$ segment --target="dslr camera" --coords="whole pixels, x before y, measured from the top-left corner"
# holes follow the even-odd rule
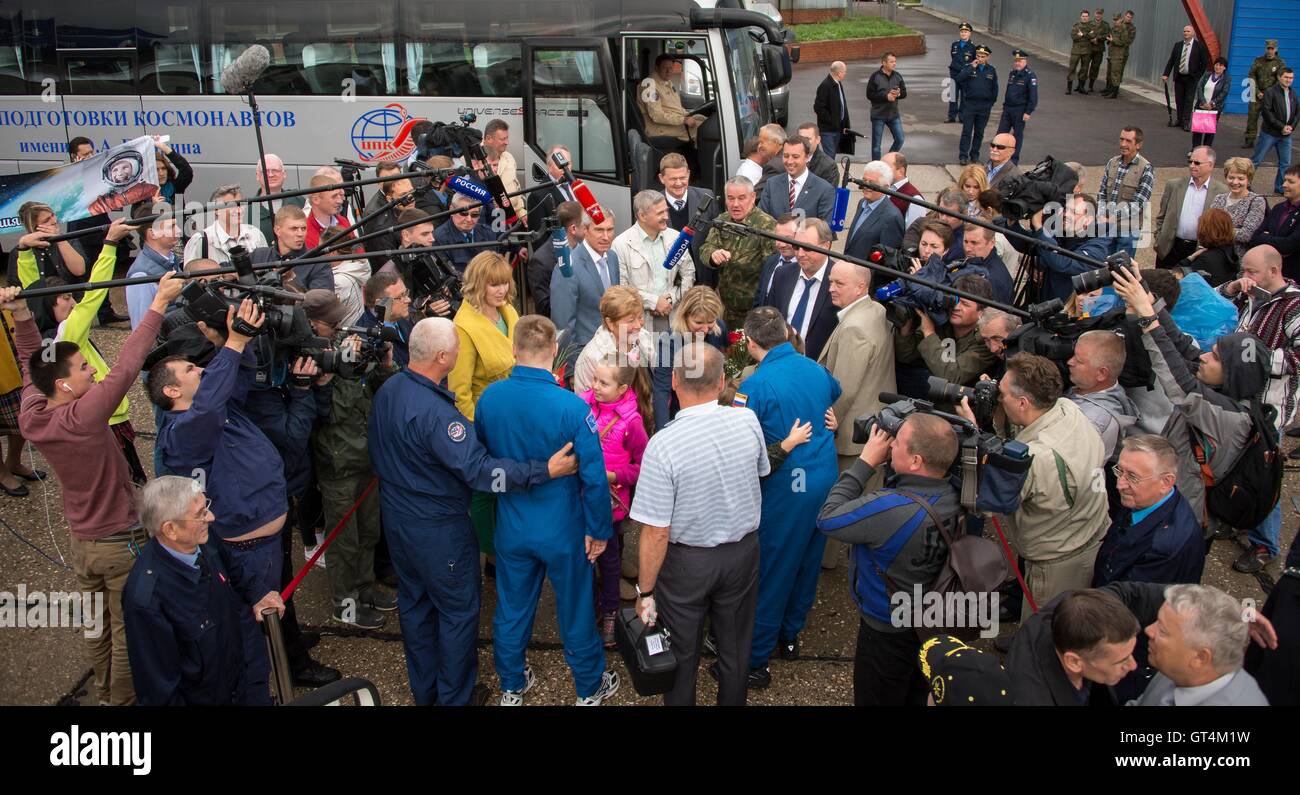
[[[1127,251],[1119,251],[1107,257],[1105,261],[1107,268],[1099,268],[1077,274],[1071,278],[1071,285],[1075,293],[1080,295],[1113,285],[1115,273],[1122,267],[1131,267],[1132,263]]]
[[[928,380],[929,399],[936,403],[948,403],[954,406],[958,406],[963,398],[968,398],[979,428],[986,431],[991,431],[993,426],[993,416],[998,404],[999,390],[997,381],[985,380],[977,381],[973,387],[964,387],[936,376],[930,376]]]

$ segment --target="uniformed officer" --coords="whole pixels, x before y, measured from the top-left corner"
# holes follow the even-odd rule
[[[1092,26],[1090,12],[1086,9],[1081,11],[1079,21],[1074,24],[1071,31],[1071,39],[1072,45],[1067,76],[1067,95],[1072,93],[1071,84],[1076,78],[1077,70],[1077,90],[1081,93],[1087,93],[1084,89],[1084,82],[1090,67]]]
[[[1254,59],[1248,77],[1253,81],[1255,94],[1249,106],[1244,148],[1254,149],[1258,128],[1259,102],[1263,96],[1263,92],[1277,83],[1279,74],[1286,65],[1278,53],[1277,39],[1268,39],[1265,43],[1265,54]]]
[[[999,88],[996,69],[987,61],[992,49],[980,44],[976,49],[976,59],[964,68],[958,78],[958,84],[963,93],[961,116],[963,125],[959,146],[959,163],[966,166],[971,160],[979,160],[984,130],[990,117],[992,108],[998,97]]]
[[[948,113],[945,123],[953,123],[957,121],[961,106],[962,92],[957,80],[962,70],[975,59],[975,46],[971,40],[973,28],[969,22],[962,22],[959,27],[959,39],[951,44],[951,57],[948,69],[950,78],[953,82],[953,99],[949,102]]]
[[[1118,98],[1120,86],[1122,82],[1123,74],[1129,54],[1130,47],[1135,37],[1136,30],[1133,22],[1134,16],[1131,10],[1121,15],[1117,14],[1108,39],[1107,86],[1101,95],[1113,99]]]
[[[775,647],[784,659],[798,658],[798,635],[814,602],[826,538],[816,530],[817,515],[839,473],[833,433],[814,420],[811,441],[795,448],[781,467],[763,481],[759,531],[760,556],[759,590],[750,658],[750,687],[764,687],[771,682],[768,662]],[[759,363],[753,375],[741,382],[732,405],[745,406],[756,413],[768,445],[782,441],[793,424],[823,417],[841,394],[841,384],[822,366],[799,354],[788,341],[788,328],[782,313],[771,306],[750,311],[744,329],[750,355]]]
[[[1019,158],[1024,146],[1024,126],[1036,108],[1038,97],[1037,76],[1028,66],[1028,55],[1023,49],[1014,49],[1013,54],[1013,69],[1010,73],[997,133],[1012,132],[1016,139],[1016,150],[1011,159],[1012,164],[1018,164]]]
[[[1095,92],[1095,83],[1099,75],[1111,30],[1110,24],[1106,22],[1104,15],[1104,9],[1098,7],[1092,21],[1092,33],[1089,39],[1090,45],[1090,61],[1088,73],[1088,89],[1087,93]]]
[[[469,515],[471,493],[528,488],[577,471],[577,462],[565,447],[546,461],[516,461],[489,457],[466,419],[455,407],[455,395],[440,385],[456,363],[460,340],[450,319],[424,318],[414,327],[409,341],[410,359],[408,368],[389,378],[376,394],[368,428],[371,460],[378,483],[390,556],[399,576],[399,612],[411,691],[417,705],[469,705],[477,676],[477,637],[480,601],[478,546]]]
[[[565,657],[572,671],[579,706],[596,706],[619,689],[619,675],[606,669],[602,642],[595,623],[592,565],[614,532],[609,487],[598,428],[586,401],[558,384],[550,369],[558,351],[555,326],[548,318],[529,314],[515,324],[513,341],[514,365],[508,378],[489,385],[476,405],[475,431],[489,454],[521,459],[542,456],[560,446],[572,447],[577,458],[579,476],[541,485],[527,492],[510,491],[497,495],[496,580],[498,598],[493,625],[494,663],[501,682],[501,706],[520,706],[536,680],[525,658],[544,577],[551,581]]]
[[[195,479],[164,475],[148,483],[141,492],[139,504],[141,522],[154,541],[143,546],[127,580],[122,600],[128,653],[138,703],[143,706],[267,704],[267,693],[248,688],[241,625],[250,612],[260,623],[263,610],[275,608],[282,617],[285,607],[276,591],[260,593],[253,578],[242,577],[239,567],[232,566],[223,544],[209,542],[210,502]]]

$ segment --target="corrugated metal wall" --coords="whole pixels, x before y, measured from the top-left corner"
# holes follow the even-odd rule
[[[1131,50],[1124,77],[1158,85],[1162,71],[1175,42],[1181,40],[1181,31],[1188,19],[1181,0],[1122,0],[1122,6],[1103,3],[1108,23],[1118,9],[1134,10],[1137,35]],[[1033,42],[1036,46],[1067,55],[1070,48],[1070,31],[1085,3],[1072,0],[1002,0],[1001,33]],[[978,28],[987,26],[991,0],[925,0],[924,5],[946,13],[971,19]],[[1234,0],[1201,0],[1205,12],[1223,47],[1228,48],[1233,18]],[[1293,12],[1299,4],[1294,0],[1274,0],[1277,6],[1289,5]],[[1275,24],[1281,27],[1283,17],[1274,13]]]
[[[1300,68],[1300,25],[1295,18],[1300,6],[1295,0],[1237,0],[1232,32],[1233,47],[1229,57],[1228,73],[1232,79],[1234,87],[1228,98],[1227,113],[1246,113],[1247,101],[1243,99],[1244,89],[1241,84],[1246,77],[1255,58],[1264,54],[1263,44],[1266,39],[1279,39],[1279,55],[1293,68]]]

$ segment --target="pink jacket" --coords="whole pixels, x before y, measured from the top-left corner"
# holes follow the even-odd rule
[[[592,389],[588,389],[580,395],[591,408],[601,440],[606,470],[615,473],[615,482],[611,487],[621,504],[615,503],[613,507],[613,518],[617,521],[626,517],[631,503],[631,490],[638,478],[641,461],[648,440],[642,419],[637,407],[636,394],[630,389],[615,403],[602,403],[596,400]]]

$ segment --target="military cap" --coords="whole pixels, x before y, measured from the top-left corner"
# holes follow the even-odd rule
[[[920,670],[929,685],[935,706],[983,706],[1010,705],[1014,702],[1010,690],[1010,680],[1004,668],[995,655],[982,652],[951,636],[943,635],[926,640],[919,651]]]
[[[1012,50],[1012,55],[1013,59],[1026,59],[1029,57],[1027,52],[1022,49],[1017,49]]]
[[[968,22],[962,22],[959,26],[959,31],[973,31],[973,26]]]
[[[988,46],[981,44],[976,47],[975,51],[977,55],[990,55],[992,51]]]
[[[1278,44],[1276,39],[1267,39],[1265,43],[1266,48],[1277,48]]]

